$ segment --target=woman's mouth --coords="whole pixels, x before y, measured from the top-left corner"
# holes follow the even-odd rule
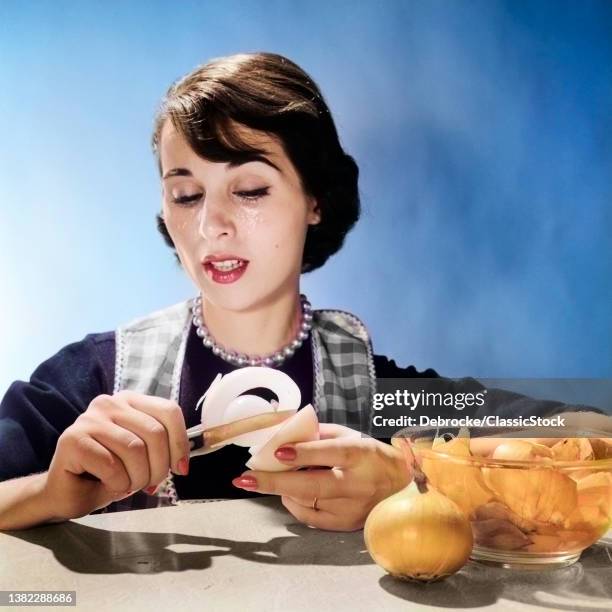
[[[204,269],[211,279],[215,282],[223,284],[227,284],[235,282],[242,276],[246,269],[249,262],[245,260],[230,259],[228,260],[218,261],[212,262],[210,261],[203,264]]]

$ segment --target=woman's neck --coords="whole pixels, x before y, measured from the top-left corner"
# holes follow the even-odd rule
[[[248,311],[238,312],[221,309],[202,298],[202,308],[204,323],[215,342],[232,351],[250,356],[264,356],[272,353],[282,348],[294,340],[299,330],[301,319],[301,312],[299,291],[280,298],[276,301]]]

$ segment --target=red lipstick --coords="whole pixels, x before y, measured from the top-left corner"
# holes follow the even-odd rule
[[[229,284],[237,281],[245,272],[249,262],[241,258],[231,254],[218,254],[207,256],[202,263],[204,269],[207,274],[213,281],[222,284]]]

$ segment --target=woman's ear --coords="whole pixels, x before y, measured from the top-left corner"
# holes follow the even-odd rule
[[[312,198],[309,203],[308,224],[311,225],[318,225],[321,221],[321,217],[320,208],[318,204],[316,199]]]

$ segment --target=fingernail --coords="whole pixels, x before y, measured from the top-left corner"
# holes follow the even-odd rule
[[[143,490],[149,495],[153,495],[156,491],[158,487],[157,485],[155,485],[153,486],[147,487]]]
[[[291,461],[295,459],[297,454],[295,448],[289,447],[279,447],[275,452],[275,457],[280,460]]]
[[[253,490],[257,488],[257,481],[254,477],[250,476],[242,476],[236,478],[232,480],[232,484],[236,487],[246,489]]]
[[[180,475],[187,476],[189,472],[189,460],[187,455],[179,460],[177,468]]]

